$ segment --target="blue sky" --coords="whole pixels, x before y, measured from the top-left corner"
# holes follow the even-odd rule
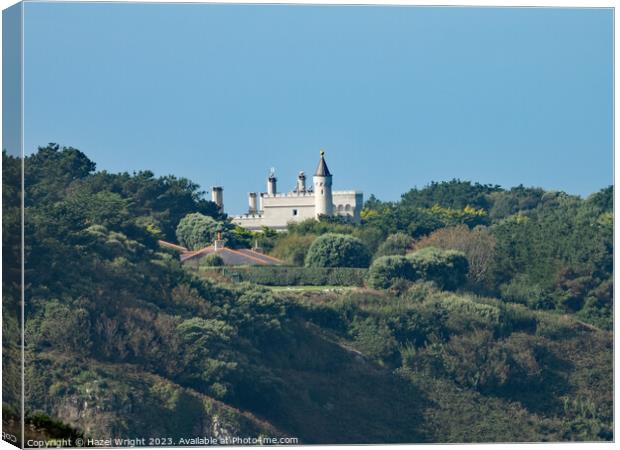
[[[27,153],[48,142],[80,148],[103,169],[114,171],[153,170],[157,175],[173,174],[190,178],[206,189],[215,184],[223,184],[226,211],[234,214],[247,209],[247,191],[262,191],[270,167],[276,167],[280,190],[292,189],[297,171],[313,172],[321,147],[334,177],[334,189],[358,189],[392,201],[412,187],[454,178],[511,186],[521,183],[585,195],[613,183],[612,66],[613,11],[609,9],[478,8],[117,4],[26,3],[25,11],[25,145]]]

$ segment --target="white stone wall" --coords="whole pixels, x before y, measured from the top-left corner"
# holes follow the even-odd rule
[[[259,230],[263,225],[275,229],[285,229],[289,222],[298,222],[312,218],[314,218],[314,197],[313,193],[293,193],[279,193],[274,195],[262,194],[262,210],[257,214],[252,215],[248,214],[234,217],[232,222],[251,230]]]
[[[277,194],[274,196],[264,196],[263,201],[263,214],[265,226],[276,228],[285,228],[289,222],[299,222],[314,217],[314,195],[311,193],[288,193],[284,194]]]
[[[258,213],[256,214],[248,214],[233,216],[232,218],[232,222],[244,228],[255,231],[259,231],[263,225],[263,218],[262,214]]]
[[[360,218],[361,210],[363,206],[363,193],[356,191],[336,191],[332,193],[333,205],[333,214],[345,216],[345,215],[352,216],[355,222],[359,222]]]
[[[252,230],[260,230],[262,225],[279,230],[284,230],[289,222],[298,222],[316,217],[315,212],[315,193],[297,193],[291,192],[272,195],[262,194],[262,200],[263,210],[255,214],[247,214],[233,217],[233,222],[245,228]],[[333,203],[333,214],[353,216],[354,221],[359,222],[361,210],[363,205],[363,193],[355,191],[334,191],[332,195]]]

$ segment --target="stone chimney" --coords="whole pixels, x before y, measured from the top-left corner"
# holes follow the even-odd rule
[[[275,175],[275,169],[272,168],[269,174],[267,181],[267,194],[270,196],[275,196],[277,192],[277,186],[276,188],[277,180],[277,179]]]
[[[218,225],[217,232],[217,236],[215,241],[214,242],[214,247],[215,251],[222,250],[225,246],[225,242],[223,239],[222,227]]]
[[[302,170],[298,175],[296,186],[296,192],[301,193],[305,193],[306,191],[306,179],[305,174]]]
[[[256,214],[257,210],[257,193],[255,192],[250,192],[248,197],[249,207],[249,214]]]
[[[212,201],[218,206],[220,211],[223,212],[223,187],[219,186],[213,186],[212,189]]]

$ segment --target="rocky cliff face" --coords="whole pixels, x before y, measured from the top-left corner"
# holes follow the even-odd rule
[[[156,375],[137,371],[134,367],[106,365],[94,362],[72,380],[62,380],[49,375],[63,372],[53,370],[64,363],[52,355],[44,355],[35,366],[48,366],[47,377],[33,377],[42,384],[32,387],[29,404],[31,413],[42,410],[84,433],[84,438],[101,439],[127,438],[146,439],[147,446],[150,439],[160,439],[160,444],[151,441],[151,445],[178,445],[180,440],[213,438],[219,441],[235,438],[255,438],[259,436],[283,436],[277,429],[253,416],[190,389],[184,388]]]

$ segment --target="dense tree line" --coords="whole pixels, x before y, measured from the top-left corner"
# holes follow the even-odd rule
[[[245,339],[277,329],[278,308],[275,304],[266,317],[265,329],[261,330],[261,312],[252,310],[260,302],[260,310],[268,311],[269,298],[265,293],[236,295],[196,283],[181,269],[175,254],[168,254],[159,247],[157,239],[161,237],[172,240],[178,223],[188,214],[198,211],[215,219],[223,219],[213,204],[203,200],[197,186],[187,180],[170,177],[157,178],[147,172],[114,175],[95,171],[95,165],[79,150],[51,145],[26,158],[25,265],[27,283],[26,292],[26,339],[28,364],[34,364],[39,354],[51,351],[111,362],[132,362],[161,375],[215,397],[245,396],[243,387],[232,393],[230,379],[236,377],[238,386],[242,386],[243,370],[238,362],[244,359],[230,348],[243,348]],[[4,153],[5,187],[19,185],[19,161]],[[10,231],[19,230],[19,215],[7,210],[4,216],[5,238],[20,236]],[[46,397],[35,389],[27,400],[30,413],[45,405]],[[19,254],[18,240],[5,240],[5,255]],[[18,290],[5,298],[5,305],[18,304]],[[240,305],[232,312],[223,307],[238,300]],[[247,385],[252,392],[256,389],[253,381]],[[6,207],[19,209],[19,204],[10,204]],[[62,389],[71,389],[69,383]]]
[[[613,286],[613,186],[607,187],[585,199],[563,193],[519,186],[506,190],[498,186],[452,180],[409,191],[397,202],[383,202],[371,195],[362,212],[362,224],[355,225],[340,218],[326,218],[289,225],[287,233],[273,238],[272,254],[299,266],[315,238],[326,233],[346,234],[359,239],[375,258],[391,255],[401,255],[427,247],[462,251],[469,261],[468,281],[461,288],[480,294],[499,297],[507,301],[522,303],[534,309],[549,309],[576,314],[584,320],[607,329],[611,329]]]

